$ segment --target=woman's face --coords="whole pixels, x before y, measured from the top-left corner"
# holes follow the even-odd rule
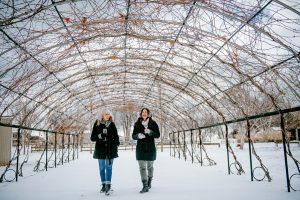
[[[109,113],[105,112],[104,114],[103,112],[103,117],[104,121],[109,121],[110,115]]]
[[[146,109],[145,108],[142,112],[142,117],[145,121],[147,119],[148,115],[148,113]]]

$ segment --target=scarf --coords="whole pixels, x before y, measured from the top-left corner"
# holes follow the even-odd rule
[[[109,121],[97,120],[97,124],[99,127],[100,124],[104,124],[106,128],[111,124],[111,121]]]
[[[146,129],[148,127],[149,119],[148,117],[145,121],[143,120],[142,119],[142,124]]]

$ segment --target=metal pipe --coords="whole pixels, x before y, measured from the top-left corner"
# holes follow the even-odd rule
[[[287,187],[289,193],[290,191],[290,185],[289,174],[288,165],[287,156],[286,143],[285,130],[284,117],[283,113],[280,114],[281,124],[281,128],[283,143],[284,155],[285,169],[286,173]]]
[[[18,182],[19,166],[19,161],[20,147],[20,128],[18,128],[17,137],[17,158],[16,171],[15,176],[16,178],[16,182]]]
[[[48,169],[48,132],[46,132],[46,145],[45,143],[46,147],[45,150],[46,148],[46,153],[45,160],[46,158],[45,165],[46,172]]]
[[[55,151],[54,158],[54,165],[56,169],[57,163],[57,133],[55,133],[55,137],[54,150]]]
[[[287,108],[289,109],[280,110],[280,113],[278,110],[269,112],[266,112],[255,115],[245,117],[232,120],[225,121],[213,124],[210,124],[205,126],[201,126],[197,128],[190,129],[184,130],[187,131],[199,129],[204,129],[218,126],[228,124],[244,121],[254,119],[260,118],[277,115],[281,113],[283,114],[285,113],[289,113],[293,112],[300,111],[300,106],[296,106],[298,107]],[[1,126],[1,122],[0,124]]]
[[[183,153],[185,161],[186,161],[187,158],[186,153],[186,134],[184,130],[183,133],[183,138],[184,136],[183,141],[184,139],[183,143],[184,147],[183,145]]]
[[[70,160],[69,158],[70,154],[70,134],[68,134],[68,163]]]
[[[169,143],[170,157],[172,156],[171,152],[172,148],[171,147],[172,143],[171,138],[171,133],[169,133],[169,138],[170,142]]]
[[[72,135],[72,150],[73,148],[72,160],[75,160],[75,137],[76,136]]]
[[[247,134],[248,138],[249,152],[250,163],[250,167],[251,181],[253,181],[253,172],[252,159],[251,144],[250,139],[251,141],[250,136],[251,138],[250,131],[251,131],[250,128],[250,123],[248,119],[247,121]]]
[[[194,161],[194,156],[193,143],[193,130],[191,130],[191,142],[190,140],[191,144],[191,150],[192,160],[192,164]]]
[[[180,160],[180,144],[179,131],[177,132],[178,136],[178,139],[177,137],[178,143],[178,148],[177,146],[178,150],[179,158]]]
[[[201,129],[199,129],[199,135],[200,149],[200,158],[201,166],[203,166],[203,162],[202,151],[202,140],[201,133]]]
[[[230,167],[229,152],[229,148],[228,133],[228,127],[226,123],[225,124],[225,136],[226,142],[227,156],[228,171],[228,175],[230,175]]]
[[[77,139],[77,160],[79,157],[79,135],[76,135]]]
[[[176,145],[175,136],[175,132],[173,132],[173,137],[172,135],[173,139],[172,137],[174,145],[173,146],[173,155],[175,159],[176,155]]]
[[[64,162],[64,138],[65,134],[62,134],[62,166]]]

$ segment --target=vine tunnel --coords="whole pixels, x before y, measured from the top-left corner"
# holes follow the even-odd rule
[[[130,0],[126,1],[94,0],[85,1],[77,0],[21,0],[21,1],[0,1],[0,30],[1,34],[0,61],[0,117],[11,117],[12,124],[53,131],[62,130],[78,133],[89,130],[91,125],[99,116],[103,109],[110,109],[115,112],[138,112],[143,107],[148,107],[156,119],[164,125],[167,133],[176,132],[187,129],[194,129],[212,124],[270,112],[294,108],[299,106],[300,98],[300,10],[300,4],[295,0],[274,0],[240,1],[218,0],[211,1],[201,0]]]

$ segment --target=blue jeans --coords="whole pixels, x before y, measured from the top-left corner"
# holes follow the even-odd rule
[[[102,184],[111,184],[112,172],[113,159],[98,159],[100,175]]]

